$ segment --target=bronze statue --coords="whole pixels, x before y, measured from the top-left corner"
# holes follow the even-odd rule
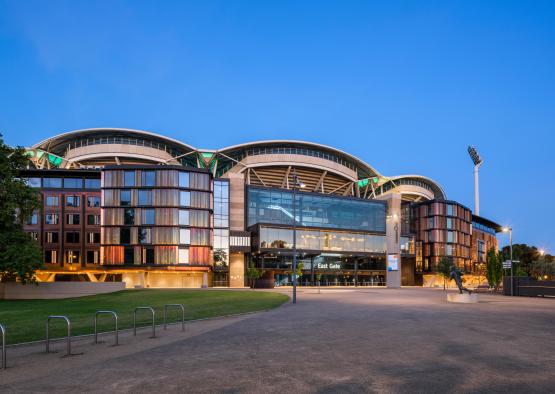
[[[459,290],[460,294],[463,294],[463,290],[468,292],[468,294],[471,294],[471,290],[468,289],[463,286],[461,277],[463,276],[462,272],[454,265],[451,265],[450,272],[450,279],[454,279],[456,283]]]

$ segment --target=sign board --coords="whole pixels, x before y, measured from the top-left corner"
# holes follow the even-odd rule
[[[511,261],[509,260],[507,260],[502,262],[502,265],[504,269],[508,269],[511,268]]]
[[[387,271],[398,271],[399,255],[397,254],[391,254],[387,256]]]

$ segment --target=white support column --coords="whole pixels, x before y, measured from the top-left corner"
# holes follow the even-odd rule
[[[387,201],[388,207],[386,218],[386,239],[387,245],[386,268],[386,283],[388,288],[401,288],[401,267],[400,244],[401,222],[401,194],[395,193],[389,193],[384,196],[380,196],[379,199]],[[391,256],[397,256],[398,265],[397,270],[390,271],[388,265],[388,259]]]

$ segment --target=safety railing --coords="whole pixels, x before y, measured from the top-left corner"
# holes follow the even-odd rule
[[[182,331],[185,331],[185,309],[183,305],[181,304],[165,304],[164,307],[163,317],[164,329],[165,331],[167,328],[167,309],[170,307],[178,308],[181,309],[182,313]]]
[[[6,353],[6,340],[5,335],[6,331],[4,326],[1,323],[0,326],[0,330],[2,338],[2,353],[1,357],[2,361],[2,369],[6,369],[7,368]]]
[[[97,344],[98,342],[98,316],[102,314],[108,314],[113,316],[115,325],[115,346],[119,345],[118,344],[118,316],[115,311],[101,310],[100,311],[96,311],[94,321],[94,343]]]
[[[46,324],[46,353],[50,353],[50,348],[49,325],[51,320],[56,319],[64,320],[66,322],[67,326],[67,356],[71,356],[71,323],[69,319],[65,316],[61,316],[51,315],[53,316],[48,316],[48,318]]]
[[[142,310],[148,310],[151,312],[152,318],[152,338],[155,338],[155,312],[153,308],[151,307],[136,307],[134,311],[133,318],[133,324],[134,336],[136,336],[136,319],[137,311]]]

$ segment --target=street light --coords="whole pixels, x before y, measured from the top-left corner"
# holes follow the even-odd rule
[[[511,275],[511,296],[513,296],[513,285],[514,281],[513,276],[513,256],[512,237],[512,228],[510,227],[503,227],[502,230],[504,232],[509,232],[510,249]]]
[[[296,305],[296,298],[297,276],[297,263],[296,240],[296,193],[297,189],[307,187],[304,183],[300,182],[296,173],[296,169],[293,167],[293,267],[292,265],[293,273],[293,298],[292,303]]]

